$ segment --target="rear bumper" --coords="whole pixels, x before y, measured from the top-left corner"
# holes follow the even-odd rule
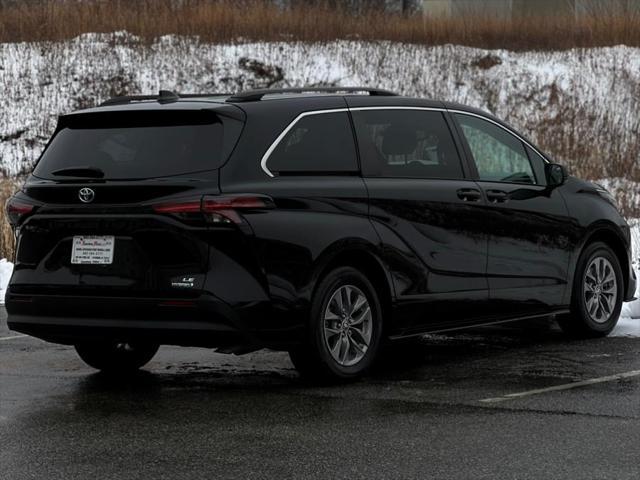
[[[235,349],[239,350],[265,347],[284,348],[296,342],[300,334],[297,328],[279,328],[271,323],[270,305],[266,302],[240,305],[232,307],[212,296],[204,295],[191,300],[111,297],[81,297],[15,294],[9,289],[6,296],[9,328],[51,342],[65,344],[74,344],[85,341],[107,340],[130,341],[146,341],[161,344]]]

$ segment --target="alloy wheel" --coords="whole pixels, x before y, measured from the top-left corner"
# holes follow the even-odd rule
[[[364,357],[369,349],[372,337],[373,324],[371,307],[368,299],[361,289],[353,285],[343,285],[332,294],[326,307],[324,315],[324,337],[325,343],[333,359],[342,366],[353,366],[360,362]]]
[[[618,286],[615,271],[610,261],[604,257],[596,257],[590,263],[585,272],[583,283],[583,291],[586,310],[592,320],[598,323],[605,323],[610,319],[615,308],[618,294]]]

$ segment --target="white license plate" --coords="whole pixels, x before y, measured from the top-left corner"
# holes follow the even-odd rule
[[[114,236],[74,236],[72,249],[71,260],[71,264],[112,264],[113,258],[115,240]]]

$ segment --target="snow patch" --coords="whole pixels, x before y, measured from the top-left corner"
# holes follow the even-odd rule
[[[640,337],[640,318],[633,319],[628,317],[621,317],[616,327],[613,331],[609,336],[614,337]]]
[[[621,312],[621,316],[618,324],[610,336],[640,337],[640,283],[639,281],[635,295],[637,300],[624,304]],[[633,255],[633,264],[637,274],[640,273],[640,218],[629,222],[632,228],[631,230]]]
[[[591,158],[579,158],[582,163],[601,162],[603,158],[624,156],[635,144],[640,126],[640,49],[623,46],[550,52],[511,52],[503,50],[488,50],[451,45],[433,46],[404,44],[384,41],[276,42],[213,44],[201,42],[198,37],[167,35],[148,45],[126,31],[102,34],[89,33],[65,42],[0,43],[0,112],[0,168],[10,176],[28,170],[37,158],[54,129],[58,114],[92,106],[114,95],[157,92],[161,88],[184,92],[233,92],[250,88],[310,85],[368,85],[397,91],[407,95],[455,101],[487,110],[504,119],[538,143],[559,145],[589,136],[590,144],[603,146],[601,151],[590,152]],[[258,71],[245,68],[256,62],[283,75],[263,79]],[[557,158],[571,166],[579,159]],[[496,60],[486,65],[478,61],[490,56]],[[618,190],[629,190],[630,185],[619,185]],[[581,118],[566,117],[572,112]],[[606,146],[617,145],[613,152]]]
[[[5,301],[5,295],[7,287],[13,271],[13,264],[5,259],[1,259],[0,262],[0,305],[4,305]]]

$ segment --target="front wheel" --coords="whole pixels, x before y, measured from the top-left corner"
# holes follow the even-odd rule
[[[559,317],[558,321],[563,331],[572,336],[584,338],[602,337],[608,335],[615,327],[618,321],[622,307],[624,286],[621,267],[617,258],[613,251],[604,243],[596,242],[586,247],[579,259],[573,285],[571,313]]]
[[[140,343],[98,342],[75,344],[76,351],[84,362],[95,369],[107,372],[111,372],[126,373],[135,371],[147,364],[154,356],[160,347],[156,344]]]
[[[356,269],[349,267],[342,267],[332,271],[320,282],[312,300],[311,314],[307,328],[307,338],[304,344],[289,352],[292,362],[302,375],[318,379],[331,380],[345,380],[354,379],[362,375],[371,365],[379,348],[382,331],[382,314],[379,299],[375,289],[365,276]]]

